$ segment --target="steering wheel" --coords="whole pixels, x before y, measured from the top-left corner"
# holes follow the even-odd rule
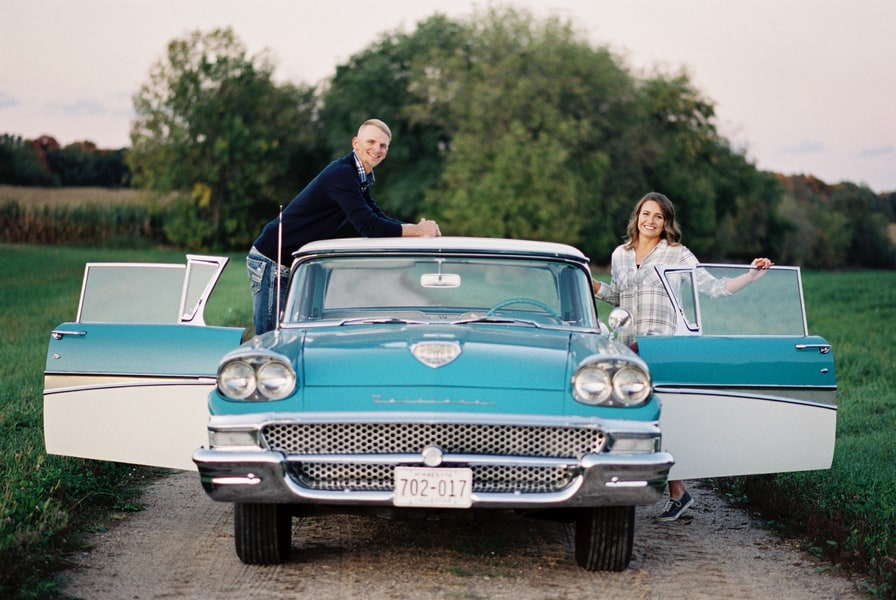
[[[553,310],[548,306],[542,302],[537,300],[523,297],[513,298],[502,301],[491,307],[487,312],[485,317],[492,317],[500,309],[513,304],[527,304],[536,306],[545,312],[559,324],[563,324],[564,323],[561,317]]]

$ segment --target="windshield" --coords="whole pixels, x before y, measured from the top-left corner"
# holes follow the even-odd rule
[[[418,322],[479,320],[526,321],[537,325],[595,327],[596,317],[587,272],[581,267],[561,261],[488,257],[426,257],[397,255],[387,256],[318,258],[303,262],[294,271],[283,324],[328,320],[398,319]]]

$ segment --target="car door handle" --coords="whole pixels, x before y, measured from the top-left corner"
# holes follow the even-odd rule
[[[66,335],[70,336],[74,336],[81,337],[87,335],[87,331],[56,330],[52,330],[51,334],[54,339],[58,340],[62,339]]]
[[[831,346],[827,344],[796,344],[795,347],[798,350],[808,350],[817,349],[820,354],[827,354],[831,352]]]

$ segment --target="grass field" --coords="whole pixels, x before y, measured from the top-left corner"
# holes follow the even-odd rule
[[[75,319],[85,262],[144,261],[185,262],[184,251],[125,251],[104,249],[0,245],[0,320],[5,339],[0,348],[0,473],[4,474],[0,483],[0,597],[45,597],[51,593],[54,585],[47,577],[78,542],[78,532],[85,526],[97,527],[112,512],[137,508],[130,500],[142,481],[154,474],[150,469],[46,455],[43,448],[42,417],[43,374],[49,333],[57,324]],[[250,295],[245,270],[245,256],[233,256],[205,313],[209,324],[247,326],[251,321]]]
[[[0,493],[0,597],[53,597],[52,571],[64,563],[65,553],[78,546],[81,533],[101,526],[113,515],[141,508],[133,502],[140,484],[155,474],[151,469],[46,455],[42,447],[42,382],[49,332],[57,325],[75,317],[85,261],[149,261],[184,262],[184,252],[176,251],[0,245],[0,298],[5,341],[0,348]],[[810,332],[824,336],[833,344],[839,385],[838,442],[832,470],[723,481],[721,487],[734,497],[758,507],[785,532],[799,534],[813,552],[825,555],[844,568],[856,569],[867,577],[869,591],[880,597],[892,597],[896,583],[896,374],[896,338],[892,324],[896,318],[896,272],[803,273]],[[209,324],[248,326],[252,316],[243,255],[234,255],[205,313]]]

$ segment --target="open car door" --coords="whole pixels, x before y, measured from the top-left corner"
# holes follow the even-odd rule
[[[205,304],[229,259],[222,257],[188,255],[186,265],[139,263],[87,263],[76,320],[58,325],[50,334],[44,378],[44,434],[47,453],[162,467],[195,470],[191,455],[195,449],[207,443],[208,394],[214,385],[219,358],[240,343],[243,328],[205,326],[204,317]]]
[[[656,267],[680,321],[675,335],[637,337],[639,352],[650,367],[654,385],[662,404],[661,425],[664,448],[676,458],[669,479],[686,479],[822,469],[830,468],[834,452],[836,421],[836,381],[832,348],[823,338],[809,335],[807,330],[800,272],[796,267],[775,267],[734,295],[712,298],[700,292],[701,269],[717,279],[741,276],[748,267],[721,265],[699,265],[695,267]]]

